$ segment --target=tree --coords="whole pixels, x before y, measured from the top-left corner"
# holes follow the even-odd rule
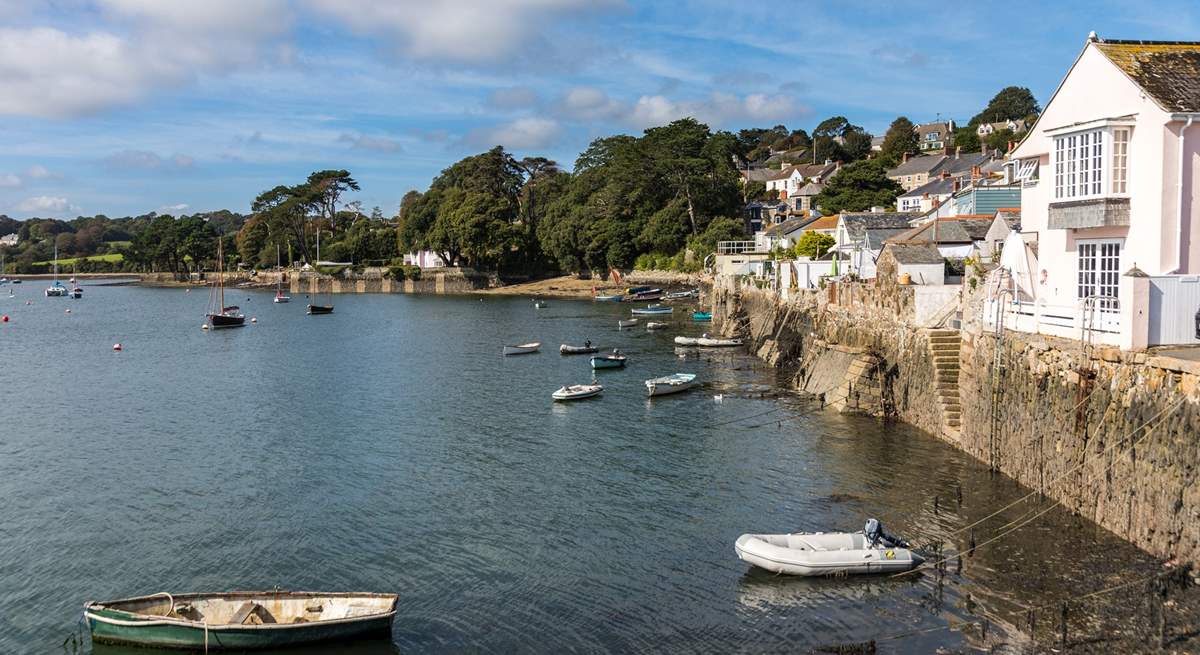
[[[1009,143],[1017,140],[1017,136],[1013,130],[1004,127],[1004,129],[996,130],[985,136],[984,141],[989,149],[996,149],[1003,153],[1007,152]]]
[[[719,217],[712,220],[702,234],[689,240],[687,247],[692,250],[698,258],[702,258],[716,251],[717,243],[721,241],[734,241],[746,239],[745,222],[726,217]]]
[[[811,230],[804,233],[798,241],[795,247],[795,252],[797,256],[818,259],[825,254],[835,245],[836,241],[833,236]]]
[[[848,211],[864,211],[874,206],[894,206],[896,198],[904,191],[901,186],[886,176],[886,168],[878,159],[857,161],[845,166],[826,183],[825,187],[813,200],[822,213],[830,214]]]
[[[1024,87],[1009,86],[1003,89],[996,94],[984,109],[970,120],[968,127],[977,127],[980,123],[1023,119],[1040,113],[1040,108],[1030,90]]]
[[[295,195],[307,205],[329,221],[331,230],[336,230],[337,204],[342,194],[349,190],[359,191],[360,187],[347,170],[324,170],[312,173],[308,178],[305,184],[295,188]]]
[[[961,149],[965,152],[979,151],[980,147],[980,141],[975,128],[964,126],[956,129],[953,135],[953,145]]]
[[[906,116],[900,116],[893,121],[885,134],[880,155],[881,159],[893,165],[903,160],[905,154],[915,154],[919,152],[919,139],[915,130],[915,126]]]
[[[854,161],[865,158],[871,151],[872,135],[853,125],[854,129],[848,130],[844,136],[843,148],[846,154],[845,161]]]

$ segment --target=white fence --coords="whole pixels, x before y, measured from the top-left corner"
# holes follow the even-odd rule
[[[1014,302],[1003,297],[999,299],[989,299],[983,305],[983,323],[989,327],[995,327],[999,311],[1003,313],[1002,319],[1005,328],[1017,331],[1076,339],[1087,338],[1096,343],[1115,345],[1119,344],[1121,325],[1121,318],[1115,297],[1092,310],[1085,310],[1084,302],[1074,305],[1054,305],[1041,300],[1030,302],[1020,301]]]
[[[1198,336],[1200,332],[1200,275],[1151,276],[1150,281],[1148,345],[1175,345],[1200,344]]]

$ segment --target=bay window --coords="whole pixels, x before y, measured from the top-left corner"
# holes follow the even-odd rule
[[[1127,194],[1129,145],[1131,132],[1130,127],[1104,127],[1055,136],[1052,161],[1055,200],[1064,201]]]

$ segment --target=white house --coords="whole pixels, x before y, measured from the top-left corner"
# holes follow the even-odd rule
[[[17,246],[19,239],[17,233],[12,233],[0,237],[0,247],[6,247]]]
[[[434,268],[443,267],[447,265],[440,255],[431,251],[425,250],[404,254],[404,260],[405,264],[418,266],[422,268]]]
[[[1031,297],[1005,322],[1016,329],[1054,333],[1118,345],[1130,349],[1159,344],[1200,343],[1196,314],[1200,306],[1200,124],[1200,43],[1101,40],[1093,32],[1028,135],[1012,153],[1021,190],[1021,232],[1037,234],[1037,258],[1031,280],[1018,281],[1029,287]]]

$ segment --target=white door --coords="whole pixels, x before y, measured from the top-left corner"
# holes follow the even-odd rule
[[[1096,329],[1108,332],[1119,332],[1119,307],[1117,302],[1123,240],[1107,239],[1105,240],[1082,240],[1077,242],[1077,298],[1082,306],[1084,301],[1090,298],[1097,298],[1095,306],[1098,311]]]

